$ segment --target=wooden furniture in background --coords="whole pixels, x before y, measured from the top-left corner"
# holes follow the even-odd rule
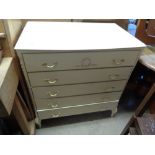
[[[145,112],[148,108],[149,106],[149,101],[154,94],[155,96],[155,84],[153,84],[151,88],[146,95],[142,101],[139,105],[138,107],[131,118],[130,119],[129,121],[121,133],[121,135],[125,135],[129,133],[130,129],[130,127],[134,127],[134,123],[135,123],[137,117],[141,117]]]
[[[142,53],[140,57],[139,62],[145,66],[149,69],[155,72],[155,50],[147,48],[142,52]]]
[[[136,130],[138,135],[155,135],[155,115],[151,114],[144,114],[142,117],[138,117],[136,118],[135,127]]]
[[[12,111],[13,114],[17,121],[19,125],[22,130],[23,133],[27,135],[30,134],[32,135],[35,134],[35,120],[28,121],[27,116],[25,114],[25,110],[24,112],[25,108],[24,110],[23,105],[24,104],[22,100],[24,100],[21,97],[19,92],[17,90],[17,93],[15,97],[14,104]],[[28,109],[25,106],[26,110]]]
[[[23,29],[24,25],[24,21],[22,20],[0,20],[0,32],[4,33],[6,37],[5,39],[1,40],[1,45],[3,49],[3,56],[5,57],[10,56],[14,58],[13,61],[15,62],[13,62],[15,66],[16,72],[18,74],[19,78],[19,82],[22,92],[23,95],[26,101],[28,107],[31,112],[32,119],[33,118],[35,118],[34,109],[30,96],[28,92],[28,90],[23,74],[21,70],[19,61],[14,50],[14,46],[19,36]]]
[[[140,58],[139,62],[143,65],[145,70],[149,70],[153,72],[152,73],[154,72],[155,75],[155,47],[154,49],[155,43],[155,19],[144,19],[146,20],[142,19],[144,20],[139,20],[138,23],[136,37],[138,38],[148,45],[152,46],[154,47],[150,47],[151,49],[149,50],[147,49]],[[150,111],[151,113],[155,113],[155,99],[151,101],[152,103],[150,105]],[[151,79],[151,77],[150,75],[147,76],[150,76],[149,78]],[[155,76],[152,76],[152,80],[154,77]]]
[[[146,73],[145,77],[146,77],[150,83],[154,83],[155,81],[155,51],[152,47],[152,49],[148,49],[148,48],[144,50],[144,51],[140,57],[139,62],[143,67],[144,70],[147,70],[145,71]],[[155,114],[155,95],[154,98],[150,101],[150,105],[149,109],[151,114]]]
[[[12,90],[12,96],[13,94],[15,95],[15,99],[10,103],[8,107],[6,106],[7,104],[4,99],[7,99],[5,98],[3,98],[3,99],[0,103],[0,107],[1,107],[3,111],[2,114],[6,114],[7,109],[8,111],[8,117],[11,110],[12,112],[13,113],[21,129],[24,134],[34,134],[35,130],[35,124],[34,120],[35,118],[35,114],[29,94],[27,90],[27,86],[26,86],[24,78],[21,71],[20,65],[18,61],[18,59],[14,50],[14,45],[16,42],[22,30],[24,25],[22,20],[0,20],[0,34],[4,34],[2,35],[1,36],[0,42],[3,52],[4,60],[8,58],[6,57],[11,57],[14,59],[13,60],[12,64],[15,69],[14,72],[14,74],[11,80],[8,81],[9,78],[11,78],[11,75],[8,76],[8,80],[7,78],[3,81],[5,82],[5,80],[7,81],[6,83],[10,82],[16,77],[20,78],[19,79],[19,83],[18,88],[20,88],[20,93],[17,89],[15,90],[14,90],[10,88],[4,83],[5,89],[1,89],[1,93],[2,93],[4,97],[7,96],[3,93],[6,93],[7,95],[8,90]],[[13,108],[11,109],[11,104]],[[16,84],[16,83],[17,82],[13,83]],[[29,116],[28,114],[29,111]]]
[[[2,32],[0,32],[0,64],[3,56],[3,51],[1,45],[2,40],[5,39],[5,34]],[[0,24],[0,26],[1,26],[1,25]]]
[[[138,20],[138,21],[136,33],[136,37],[146,44],[149,45],[155,45],[155,19],[151,19],[149,20],[145,19],[142,19]]]
[[[1,109],[0,112],[1,110],[0,117],[3,117],[9,115],[10,115],[13,106],[14,100],[15,97],[18,84],[18,80],[19,80],[17,75],[15,71],[15,68],[13,64],[13,58],[11,57],[4,57],[2,60],[1,64],[0,65],[0,101],[2,105],[3,105],[6,112],[6,113],[4,116],[4,111],[3,114]]]

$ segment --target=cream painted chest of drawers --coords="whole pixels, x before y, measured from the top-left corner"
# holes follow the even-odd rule
[[[131,73],[136,63],[141,52],[145,46],[144,44],[129,34],[124,30],[115,24],[95,23],[70,23],[48,22],[28,22],[25,27],[15,47],[17,52],[26,81],[33,101],[40,120],[52,118],[100,111],[111,110],[113,115],[117,112],[117,108],[120,97]]]

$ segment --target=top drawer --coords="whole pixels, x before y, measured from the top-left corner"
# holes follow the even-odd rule
[[[99,68],[111,67],[126,66],[134,66],[135,63],[137,59],[139,52],[137,51],[105,51],[103,52],[90,52],[62,53],[43,53],[27,54],[23,54],[25,65],[28,72],[41,71],[64,70],[77,69]]]

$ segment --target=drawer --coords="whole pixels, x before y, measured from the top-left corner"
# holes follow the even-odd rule
[[[26,54],[23,54],[23,56],[26,68],[28,72],[43,71],[63,70],[79,69],[96,68],[114,67],[123,66],[134,66],[135,63],[137,59],[137,57],[139,53],[138,51],[114,51],[94,52],[82,52],[62,53],[58,53],[60,52],[54,53],[46,53],[44,52],[46,51],[41,51],[45,53]]]
[[[40,119],[54,118],[59,117],[74,115],[86,113],[88,113],[100,111],[112,110],[116,108],[117,108],[117,104],[119,103],[115,102],[106,102],[108,103],[103,102],[105,103],[95,103],[86,105],[82,105],[70,107],[59,108],[55,109],[51,109],[39,110],[37,111]]]
[[[113,92],[111,93],[105,93],[95,94],[79,96],[69,97],[56,98],[50,99],[36,99],[37,108],[38,110],[45,109],[51,109],[65,107],[73,106],[82,105],[93,103],[106,102],[110,101],[114,101],[119,100],[120,96],[121,96],[121,92]]]
[[[132,67],[123,67],[121,68],[115,68],[97,69],[81,70],[63,71],[48,72],[30,73],[28,75],[30,80],[31,86],[46,86],[55,85],[74,84],[80,83],[97,82],[106,81],[117,80],[121,80],[128,79],[132,69]]]
[[[110,92],[115,91],[119,91],[123,90],[124,87],[126,83],[126,80],[122,80],[122,81],[103,82],[97,83],[90,83],[84,84],[70,85],[58,86],[42,87],[38,87],[32,88],[34,96],[37,99],[51,98],[58,97],[72,96],[77,95],[91,94],[95,93]]]

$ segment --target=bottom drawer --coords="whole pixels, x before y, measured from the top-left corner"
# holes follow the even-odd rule
[[[110,110],[115,111],[117,108],[118,102],[114,101],[110,101],[112,102],[106,102],[96,103],[84,105],[73,106],[60,108],[50,109],[39,110],[37,111],[40,119],[44,119],[60,117],[74,115],[86,113],[96,112],[99,111],[103,111]]]
[[[47,109],[60,108],[64,107],[73,106],[89,104],[94,103],[107,102],[117,100],[119,100],[121,93],[122,92],[111,92],[109,93],[103,93],[87,95],[80,96],[66,97],[59,98],[45,99],[35,99],[37,107],[38,110]]]

